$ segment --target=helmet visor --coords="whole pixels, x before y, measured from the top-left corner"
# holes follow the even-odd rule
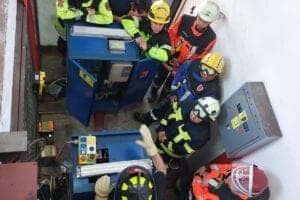
[[[202,120],[208,119],[208,115],[209,116],[205,109],[199,104],[197,104],[192,110],[192,111],[194,114],[195,115],[199,118],[204,119]]]
[[[212,76],[216,75],[217,73],[215,70],[203,64],[201,66],[201,70],[200,68],[201,72],[205,72],[207,75]]]

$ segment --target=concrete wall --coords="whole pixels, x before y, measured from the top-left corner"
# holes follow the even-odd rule
[[[40,45],[44,46],[48,46],[48,45],[52,46],[56,46],[56,43],[58,35],[54,27],[54,23],[56,18],[55,0],[37,0],[37,12],[39,29]]]
[[[283,137],[274,143],[270,144],[248,156],[244,160],[256,163],[265,168],[270,179],[271,200],[283,200],[298,199],[300,184],[300,150],[299,146],[300,136],[298,129],[300,108],[299,110],[300,84],[298,83],[300,70],[299,62],[300,30],[300,15],[299,10],[300,6],[300,2],[295,0],[288,0],[284,1],[274,0],[247,0],[241,1],[227,0],[219,1],[226,16],[226,20],[222,19],[216,22],[214,26],[218,36],[218,41],[215,49],[223,53],[227,58],[227,71],[224,77],[224,98],[225,100],[242,85],[246,81],[264,81],[268,93],[276,116],[282,131]],[[191,6],[194,1],[192,0],[187,3],[187,7]]]

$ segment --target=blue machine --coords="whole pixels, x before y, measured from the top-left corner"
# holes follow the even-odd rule
[[[83,125],[88,125],[91,114],[97,112],[113,112],[118,111],[121,107],[141,101],[155,76],[159,63],[151,59],[146,59],[140,60],[139,50],[133,40],[125,39],[120,40],[124,45],[124,52],[115,52],[110,50],[110,42],[111,38],[105,37],[99,37],[72,35],[70,30],[67,36],[68,42],[68,57],[67,61],[68,73],[68,80],[66,100],[68,112],[78,119]],[[122,66],[122,62],[132,64],[132,68],[128,74],[128,80],[121,82],[110,80],[110,75],[114,69],[118,68],[118,66]],[[119,61],[121,65],[113,65]],[[125,74],[126,68],[120,73]]]
[[[148,157],[147,156],[143,149],[134,142],[140,137],[138,130],[135,131],[121,132],[103,131],[94,133],[97,142],[96,147],[97,151],[102,150],[107,150],[108,160],[106,160],[110,162],[132,160],[144,159]],[[78,166],[78,145],[72,145],[71,158],[73,167],[72,169],[72,173],[70,177],[70,191],[72,199],[94,200],[94,189],[95,183],[98,177],[82,178],[76,178],[76,166]],[[111,176],[112,180],[117,180],[117,174]],[[78,139],[78,136],[73,136],[72,138],[73,140]]]

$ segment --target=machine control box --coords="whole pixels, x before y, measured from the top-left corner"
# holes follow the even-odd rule
[[[221,113],[218,119],[219,130],[223,141],[226,153],[229,158],[240,158],[275,140],[281,137],[281,132],[275,116],[269,99],[265,88],[263,82],[247,82],[229,98],[223,103]]]
[[[79,142],[78,146],[79,154],[78,152],[79,157],[78,160],[80,165],[89,164],[95,164],[96,162],[96,136],[92,136],[88,135],[90,136],[79,136]]]

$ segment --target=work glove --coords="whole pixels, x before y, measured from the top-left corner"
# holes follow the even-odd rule
[[[75,12],[75,16],[76,20],[80,20],[82,15],[83,15],[83,12],[81,10],[77,9],[75,9],[74,12]]]
[[[93,23],[95,23],[96,20],[95,15],[87,15],[86,18],[86,22]]]
[[[142,140],[137,140],[136,143],[142,147],[144,148],[148,155],[149,156],[151,157],[159,153],[155,145],[151,135],[151,132],[147,126],[143,124],[140,128],[139,130],[141,134],[142,138]]]
[[[110,177],[107,175],[103,175],[105,176],[101,176],[96,182],[95,187],[95,191],[96,195],[95,196],[95,200],[108,200],[109,193],[111,192],[110,185]]]

